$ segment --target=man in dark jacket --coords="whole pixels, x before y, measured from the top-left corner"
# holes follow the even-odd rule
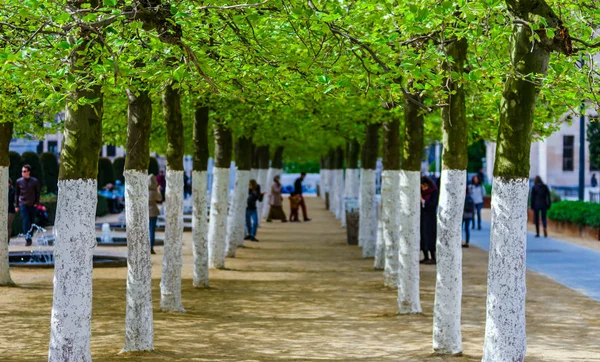
[[[35,216],[37,212],[37,205],[39,204],[41,187],[39,181],[35,178],[31,176],[31,166],[27,164],[22,167],[22,177],[17,180],[15,193],[16,211],[21,211],[22,219],[22,233],[25,234],[26,246],[30,246],[32,243],[32,236],[30,233],[31,226],[35,219]]]
[[[540,237],[539,226],[539,217],[541,213],[541,215],[544,237],[547,237],[547,222],[546,215],[547,211],[551,206],[551,197],[550,192],[548,188],[543,182],[540,176],[536,176],[534,180],[534,185],[531,191],[531,207],[534,212],[534,221],[536,228],[536,237]]]
[[[303,217],[305,222],[310,220],[312,219],[308,218],[306,205],[302,193],[302,182],[307,174],[304,172],[302,172],[299,178],[297,178],[294,184],[294,191],[293,195],[297,197],[299,201],[299,205],[302,209]]]

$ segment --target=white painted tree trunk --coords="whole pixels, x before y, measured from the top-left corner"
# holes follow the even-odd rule
[[[271,186],[274,182],[273,178],[277,175],[281,175],[282,169],[269,168],[268,173],[267,181],[265,187],[262,191],[267,193],[264,196],[263,208],[262,213],[262,218],[265,219],[267,218],[270,210],[269,200],[271,193]]]
[[[345,224],[345,214],[344,195],[345,189],[344,170],[340,169],[338,172],[338,179],[337,177],[338,184],[337,191],[338,189],[337,210],[337,217],[341,222],[343,227]]]
[[[55,238],[54,251],[55,268],[54,273],[54,289],[48,362],[76,361],[91,361],[90,341],[91,337],[93,253],[96,245],[95,224],[95,215],[97,200],[97,180],[80,180],[59,180],[58,185],[59,190],[54,233]]]
[[[360,189],[359,184],[359,169],[346,169],[344,187],[344,198],[358,198]],[[346,223],[345,212],[346,214],[345,205],[345,201],[342,204],[342,215],[343,213],[342,222],[342,226],[346,227]]]
[[[148,173],[135,170],[124,170],[125,183],[126,221],[127,249],[128,267],[126,301],[126,309],[125,344],[122,352],[135,351],[150,351],[154,349],[153,309],[152,310],[151,278],[152,266],[151,261],[149,239]]]
[[[182,245],[183,229],[183,191],[184,187],[183,180],[183,171],[176,171],[167,169],[166,178],[167,184],[165,198],[165,238],[163,252],[161,288],[161,310],[175,312],[185,312],[181,298]]]
[[[214,178],[211,199],[210,218],[208,230],[209,258],[209,266],[212,268],[221,269],[225,269],[226,240],[227,222],[228,197],[229,175],[229,168],[220,168],[214,167],[213,172]]]
[[[320,169],[319,188],[320,186],[320,196],[324,202],[326,198],[325,195],[327,188],[327,170],[325,169]]]
[[[399,223],[400,227],[399,232],[399,254],[398,285],[398,305],[400,314],[409,314],[422,313],[420,302],[419,287],[419,260],[420,238],[420,173],[416,171],[399,170],[399,190],[400,196]]]
[[[245,216],[245,211],[247,202],[248,188],[250,177],[250,171],[246,170],[236,170],[236,179],[233,193],[233,197],[227,220],[227,232],[226,237],[227,253],[227,257],[235,257],[237,246],[243,245]]]
[[[523,361],[526,353],[526,321],[525,317],[526,277],[527,206],[529,187],[528,179],[506,179],[497,177],[493,179],[492,212],[489,259],[486,322],[483,362],[508,361]]]
[[[329,209],[331,213],[335,216],[336,210],[336,201],[337,197],[336,188],[336,183],[337,171],[335,170],[329,170],[328,181],[329,196],[330,202],[330,207]]]
[[[398,170],[384,170],[382,173],[382,195],[381,199],[382,205],[382,223],[385,254],[384,283],[385,286],[397,288],[398,284],[399,252],[399,237],[400,225],[399,227],[400,198],[399,181],[400,175]]]
[[[377,209],[378,218],[377,219],[376,249],[375,253],[374,266],[374,270],[384,270],[385,266],[385,244],[383,234],[383,224],[382,205],[379,205]],[[382,198],[384,197],[383,190],[382,192]]]
[[[193,277],[193,286],[197,288],[205,288],[209,286],[209,272],[208,261],[209,257],[208,250],[208,226],[207,219],[208,213],[207,206],[207,195],[208,171],[192,171],[192,184],[193,212],[192,227],[194,274]]]
[[[9,263],[8,242],[10,238],[8,234],[7,216],[8,214],[8,186],[9,168],[4,166],[0,166],[0,215],[3,215],[0,218],[0,286],[6,286],[15,285],[10,276]]]
[[[434,311],[433,340],[433,348],[436,353],[453,355],[462,353],[461,318],[462,276],[462,224],[466,185],[466,170],[442,170],[441,177],[441,183],[440,198],[438,210],[436,251],[437,271]]]
[[[269,188],[268,181],[267,183],[268,173],[268,169],[259,169],[258,172],[258,179],[257,181],[260,186],[261,190],[261,192],[266,192]],[[263,201],[257,202],[258,218],[258,224],[260,224],[261,219],[261,215],[260,213],[263,208],[263,204],[268,202],[268,201],[265,196],[264,198],[263,196]]]
[[[360,188],[360,215],[359,238],[359,243],[363,248],[363,257],[367,258],[374,257],[375,253],[376,239],[376,230],[375,215],[376,211],[375,207],[376,177],[376,170],[372,169],[361,169]]]
[[[253,167],[250,171],[250,179],[252,179],[257,180],[258,183],[258,170],[259,169],[255,169]]]

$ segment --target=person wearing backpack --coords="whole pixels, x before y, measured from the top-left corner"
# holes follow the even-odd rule
[[[470,239],[470,226],[473,221],[475,208],[475,203],[471,195],[467,186],[466,191],[465,200],[463,214],[463,225],[465,232],[465,243],[461,244],[463,248],[468,248]]]
[[[534,221],[536,229],[536,237],[540,237],[539,228],[539,217],[541,213],[544,237],[548,237],[547,230],[547,223],[546,214],[547,210],[551,208],[551,201],[550,192],[547,186],[543,182],[540,176],[536,176],[534,180],[534,185],[531,192],[531,208],[534,213]]]

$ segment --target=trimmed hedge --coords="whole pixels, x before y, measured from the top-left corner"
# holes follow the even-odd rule
[[[123,172],[124,172],[125,158],[123,157],[118,157],[113,160],[113,165],[114,177],[115,181],[118,180],[122,182],[123,183],[125,182]]]
[[[108,214],[109,212],[108,203],[108,199],[102,196],[98,195],[97,205],[96,212],[96,216],[103,216]]]
[[[21,156],[21,165],[29,164],[32,168],[31,172],[31,176],[37,178],[40,183],[41,187],[45,186],[44,176],[43,171],[38,154],[34,152],[24,152]]]
[[[97,183],[98,189],[101,189],[109,183],[114,183],[115,180],[112,162],[107,158],[99,158],[98,162],[98,166]]]
[[[9,152],[10,163],[9,172],[9,176],[11,179],[13,183],[13,185],[15,185],[17,180],[21,177],[21,170],[23,163],[22,163],[20,154],[16,152],[12,151]]]
[[[57,193],[57,185],[58,181],[59,167],[57,158],[54,154],[49,152],[45,152],[40,155],[40,161],[44,175],[47,192],[52,193]]]
[[[562,201],[557,203],[553,204],[547,215],[550,220],[569,222],[580,226],[586,226],[600,228],[600,204],[580,201]]]
[[[149,159],[149,166],[148,170],[149,174],[154,174],[156,177],[159,173],[159,166],[158,162],[156,158],[151,156]]]

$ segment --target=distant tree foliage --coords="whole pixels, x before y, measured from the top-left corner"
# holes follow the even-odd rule
[[[44,176],[45,181],[44,185],[49,193],[57,193],[57,189],[59,168],[57,157],[53,153],[45,152],[40,155],[40,160]]]
[[[118,157],[113,160],[113,165],[114,177],[115,181],[118,180],[124,183],[124,174],[123,176],[125,162],[125,158],[123,157]]]

